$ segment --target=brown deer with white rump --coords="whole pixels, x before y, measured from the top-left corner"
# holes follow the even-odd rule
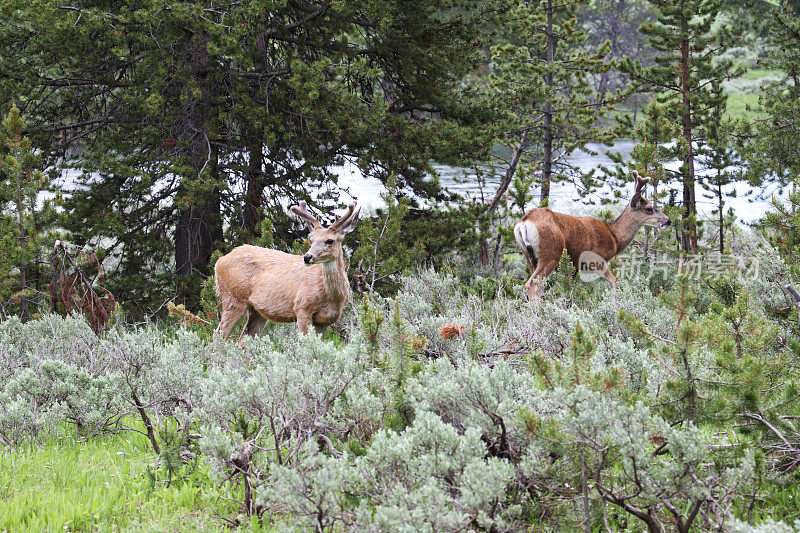
[[[306,203],[301,201],[299,206],[292,206],[290,210],[305,220],[310,230],[311,246],[305,256],[293,255],[281,251],[248,245],[239,246],[218,260],[215,266],[216,286],[223,310],[217,332],[225,338],[246,310],[249,318],[242,334],[258,335],[268,320],[276,322],[297,322],[299,330],[305,335],[312,324],[320,335],[324,336],[328,326],[339,319],[348,300],[350,290],[341,246],[344,235],[353,231],[357,224],[360,210],[355,209],[357,203],[351,203],[346,213],[327,228],[323,228],[319,221],[308,212]]]
[[[531,209],[515,226],[514,231],[516,240],[526,258],[532,274],[525,285],[526,293],[531,301],[535,299],[543,282],[557,267],[565,248],[577,270],[583,268],[586,262],[601,263],[599,271],[611,284],[612,292],[616,293],[616,278],[610,271],[606,262],[626,248],[642,225],[664,228],[670,225],[670,219],[652,206],[641,194],[650,178],[643,178],[634,170],[635,192],[628,205],[615,221],[608,223],[593,217],[576,217],[554,212],[547,208]]]

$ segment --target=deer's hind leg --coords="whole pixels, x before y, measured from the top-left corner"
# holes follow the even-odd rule
[[[538,253],[539,241],[539,234],[536,226],[532,221],[522,220],[514,227],[515,238],[527,262],[531,276],[525,284],[525,291],[529,298],[531,298],[531,287],[540,265]]]
[[[248,305],[237,302],[223,303],[223,310],[221,319],[215,334],[221,335],[223,339],[228,337],[233,327],[247,309]]]
[[[543,258],[539,263],[536,269],[527,281],[525,285],[526,293],[530,301],[536,300],[540,295],[540,287],[558,266],[559,260],[545,259]]]
[[[262,316],[250,305],[248,312],[249,312],[247,324],[246,325],[244,331],[248,335],[255,337],[262,331],[268,320]]]
[[[554,229],[543,223],[537,224],[530,221],[524,221],[515,227],[515,238],[522,249],[531,270],[531,275],[525,284],[525,289],[529,300],[533,301],[538,298],[541,284],[547,279],[558,266],[565,244],[563,236],[558,230]]]

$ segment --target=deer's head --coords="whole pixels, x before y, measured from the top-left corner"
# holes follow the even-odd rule
[[[635,191],[630,203],[631,213],[635,221],[642,225],[660,228],[668,227],[671,223],[670,219],[660,211],[656,209],[643,197],[642,193],[645,186],[650,181],[650,177],[641,177],[637,171],[633,171],[635,183]]]
[[[306,202],[302,200],[298,206],[292,206],[291,211],[305,220],[310,232],[311,246],[303,257],[305,264],[309,265],[333,261],[341,257],[342,253],[341,243],[344,236],[354,230],[358,221],[360,209],[356,209],[355,201],[349,205],[346,213],[337,219],[327,228],[322,227],[318,219],[308,212]]]

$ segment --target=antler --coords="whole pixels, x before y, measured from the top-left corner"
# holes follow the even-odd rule
[[[647,183],[650,181],[650,177],[642,177],[635,169],[632,173],[635,181],[635,189],[634,194],[630,203],[634,205],[640,201],[642,196],[642,192]]]
[[[309,229],[312,231],[322,227],[317,218],[310,214],[307,209],[307,205],[305,201],[300,201],[298,206],[293,206],[289,209],[297,215],[305,219],[309,225]]]
[[[353,215],[356,206],[356,202],[354,202],[349,205],[346,213],[340,217],[328,228],[334,230],[343,226]]]

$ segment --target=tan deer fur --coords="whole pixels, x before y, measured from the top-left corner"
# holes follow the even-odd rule
[[[358,220],[359,213],[354,202],[348,207],[348,211],[328,228],[324,228],[307,210],[305,201],[298,206],[292,206],[291,211],[305,219],[310,231],[311,246],[305,255],[293,255],[281,251],[248,245],[239,246],[218,260],[215,266],[217,292],[222,306],[222,316],[217,332],[225,338],[242,315],[248,311],[248,320],[242,334],[257,335],[268,321],[281,322],[297,322],[299,330],[305,335],[312,324],[323,337],[328,327],[339,319],[348,300],[350,292],[342,250],[342,240],[344,235],[354,230]]]
[[[527,212],[514,228],[515,238],[527,260],[531,275],[525,284],[526,294],[531,301],[538,296],[540,285],[556,269],[565,248],[573,264],[578,268],[580,255],[585,252],[592,252],[607,262],[628,246],[641,226],[666,227],[670,224],[669,218],[649,204],[641,194],[649,178],[643,178],[634,170],[635,191],[631,201],[615,221],[608,223],[593,217],[577,217],[555,212],[547,208],[536,208]],[[616,293],[616,279],[605,263],[602,275],[611,283],[612,291]]]

